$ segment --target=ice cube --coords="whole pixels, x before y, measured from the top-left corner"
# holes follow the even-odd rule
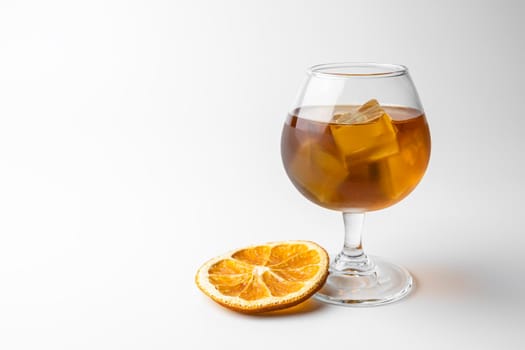
[[[398,141],[400,149],[399,153],[390,157],[384,162],[388,164],[385,167],[387,176],[382,177],[381,185],[383,190],[390,198],[398,200],[406,195],[415,187],[426,167],[428,154],[426,152],[429,146],[425,142],[426,138],[422,131],[416,131],[413,135],[407,134],[398,136]]]
[[[335,143],[344,160],[346,165],[349,169],[354,164],[358,164],[364,162],[372,162],[392,155],[398,153],[399,148],[396,136],[397,132],[391,118],[379,105],[376,100],[370,100],[359,108],[356,112],[352,112],[334,115],[331,126],[331,132]]]
[[[391,200],[395,200],[400,197],[405,190],[404,181],[401,177],[409,175],[394,168],[392,162],[400,155],[396,155],[387,159],[380,160],[370,165],[370,168],[373,169],[376,174],[378,180],[378,184],[380,189],[384,196]]]
[[[376,99],[371,99],[357,109],[357,111],[335,114],[332,119],[332,122],[340,124],[352,124],[367,123],[379,118],[384,114],[386,114],[384,110],[381,107]]]
[[[327,203],[337,190],[338,185],[348,176],[348,172],[338,155],[329,152],[318,140],[312,139],[302,143],[298,149],[290,165],[290,173],[293,174],[295,179],[304,190],[313,195],[316,199],[322,203]]]

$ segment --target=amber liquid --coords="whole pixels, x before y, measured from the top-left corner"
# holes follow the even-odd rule
[[[415,109],[399,107],[382,107],[390,117],[380,118],[364,124],[340,124],[312,120],[331,120],[331,115],[357,109],[357,106],[338,106],[334,107],[303,107],[294,111],[287,119],[283,129],[281,149],[283,162],[289,177],[300,192],[313,202],[326,208],[344,211],[368,211],[381,209],[393,205],[409,194],[416,186],[425,172],[430,156],[430,136],[427,122],[424,114]]]

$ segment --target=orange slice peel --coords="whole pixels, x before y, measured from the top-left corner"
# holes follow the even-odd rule
[[[327,278],[329,261],[328,255],[322,247],[312,241],[282,241],[250,246],[232,251],[209,260],[198,269],[195,279],[197,285],[201,291],[216,302],[232,310],[247,313],[256,313],[282,309],[297,305],[310,297],[322,287]]]

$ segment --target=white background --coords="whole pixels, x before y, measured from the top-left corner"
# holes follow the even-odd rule
[[[525,6],[519,1],[87,1],[0,1],[0,349],[234,349],[302,348],[517,349],[523,347],[525,277],[523,202],[525,196],[523,154],[525,59]],[[193,284],[194,273],[201,263],[218,254],[253,243],[290,239],[311,239],[335,253],[343,243],[341,215],[310,204],[292,187],[281,165],[279,146],[282,123],[309,65],[338,61],[371,61],[407,64],[416,84],[431,127],[433,147],[428,173],[413,194],[397,206],[367,215],[365,249],[404,265],[416,276],[417,290],[405,301],[382,307],[361,309],[326,306],[313,301],[292,313],[269,316],[243,316],[223,309],[204,297]]]

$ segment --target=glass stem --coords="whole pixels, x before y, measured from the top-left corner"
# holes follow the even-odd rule
[[[345,239],[342,251],[337,255],[332,264],[331,269],[333,273],[337,273],[355,275],[368,275],[375,272],[374,265],[363,251],[362,244],[362,235],[365,213],[356,213],[344,212],[343,217],[345,229]]]

